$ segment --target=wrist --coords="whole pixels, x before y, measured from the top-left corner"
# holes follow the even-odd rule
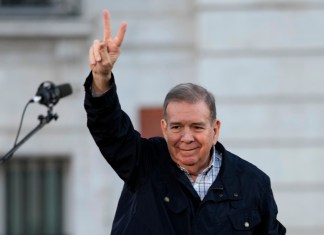
[[[110,72],[109,74],[105,75],[100,74],[93,72],[93,80],[91,86],[91,90],[93,95],[94,93],[96,97],[106,92],[111,88],[112,80],[112,73]]]

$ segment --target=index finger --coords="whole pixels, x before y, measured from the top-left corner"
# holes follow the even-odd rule
[[[103,12],[103,17],[104,33],[104,41],[108,42],[107,41],[111,38],[111,31],[110,18],[110,14],[108,10],[106,8]]]

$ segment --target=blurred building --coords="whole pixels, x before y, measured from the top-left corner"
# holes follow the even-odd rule
[[[56,84],[69,83],[73,86],[73,94],[60,100],[54,108],[59,117],[39,131],[18,150],[10,161],[0,166],[0,235],[37,234],[97,235],[109,233],[122,183],[102,157],[86,127],[86,116],[83,106],[83,83],[89,72],[87,60],[89,47],[94,39],[102,37],[102,8],[110,8],[115,32],[122,20],[128,21],[128,29],[121,56],[114,70],[122,106],[132,119],[135,127],[145,135],[158,134],[160,108],[166,92],[173,86],[181,82],[194,82],[205,86],[215,94],[217,100],[218,116],[222,123],[220,140],[228,149],[255,164],[271,177],[274,193],[279,209],[279,218],[292,235],[319,235],[324,233],[324,174],[322,168],[324,161],[324,77],[324,0],[297,1],[279,0],[272,1],[250,0],[182,0],[178,1],[138,0],[99,1],[77,0],[1,0],[0,5],[0,84],[1,88],[0,111],[0,156],[4,155],[13,145],[24,106],[43,81],[51,81]],[[37,104],[30,104],[27,109],[20,136],[20,140],[39,123],[38,115],[46,115],[47,107]]]

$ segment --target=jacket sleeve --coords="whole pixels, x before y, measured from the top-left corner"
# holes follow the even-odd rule
[[[278,209],[272,192],[270,179],[267,175],[266,180],[266,181],[264,185],[264,189],[263,196],[262,196],[260,204],[262,216],[262,221],[261,223],[253,234],[258,235],[285,235],[286,233],[286,229],[277,219]]]
[[[86,79],[84,86],[85,88],[85,94],[84,107],[87,113],[87,126],[92,136],[104,157],[123,181],[129,182],[133,179],[139,164],[139,151],[141,138],[138,132],[134,130],[133,126],[130,119],[126,113],[122,111],[116,91],[117,89],[113,77],[111,89],[99,97],[91,97],[92,72]]]

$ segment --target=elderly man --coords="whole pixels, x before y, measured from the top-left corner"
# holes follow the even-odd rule
[[[111,34],[109,13],[106,9],[103,14],[104,22],[104,40],[95,40],[89,51],[89,62],[92,71],[85,82],[85,107],[88,119],[88,127],[103,156],[125,183],[119,202],[112,228],[112,234],[165,235],[182,235],[198,234],[229,235],[233,234],[274,235],[285,234],[286,230],[276,218],[278,212],[271,188],[269,177],[253,165],[226,150],[218,140],[220,129],[220,122],[216,117],[215,101],[213,95],[204,88],[190,83],[180,84],[172,89],[167,95],[164,102],[164,112],[161,126],[164,138],[157,137],[145,139],[133,128],[131,121],[125,112],[121,109],[116,90],[116,85],[112,69],[120,54],[120,49],[126,30],[126,22],[122,23],[116,37],[112,38]]]

